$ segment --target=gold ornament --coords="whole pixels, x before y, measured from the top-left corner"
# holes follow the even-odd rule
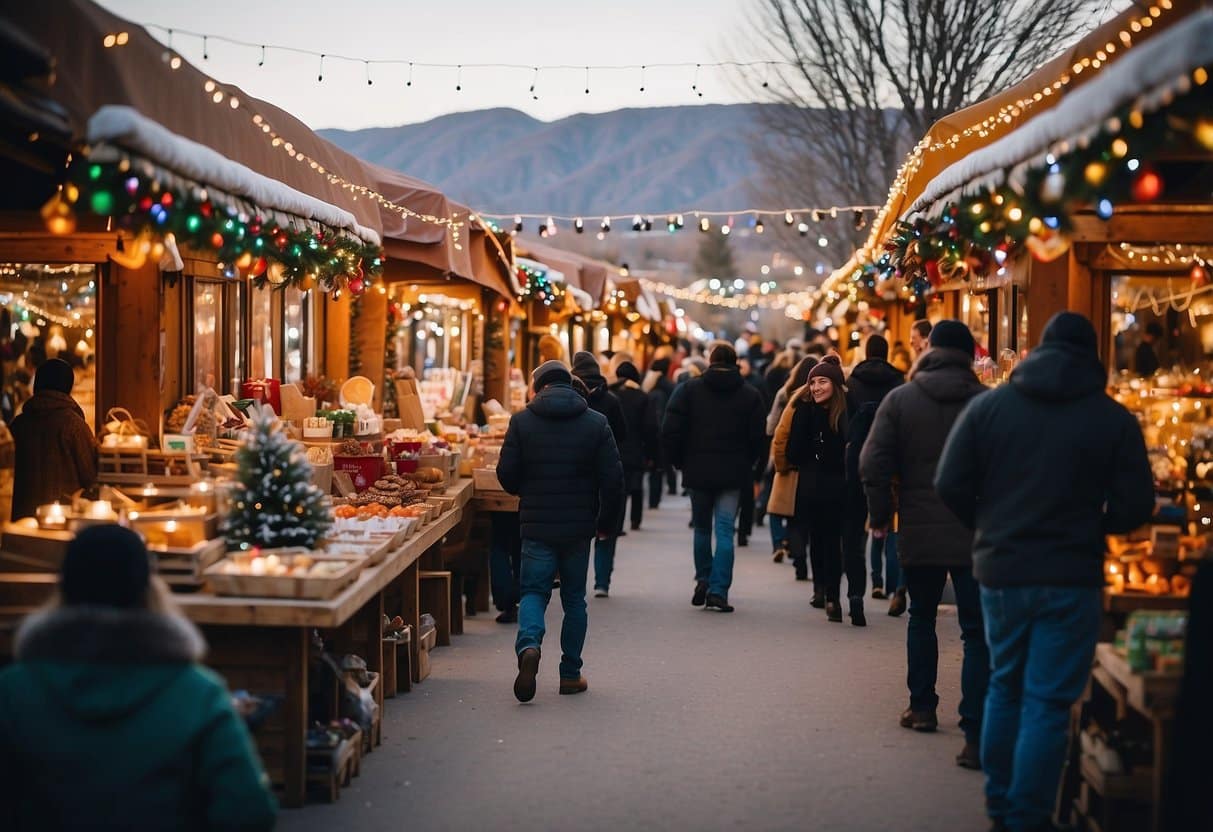
[[[1062,234],[1054,232],[1040,235],[1033,234],[1026,239],[1025,245],[1036,259],[1045,263],[1052,262],[1067,252],[1070,247],[1070,241]]]
[[[73,233],[76,227],[76,217],[67,199],[65,199],[62,191],[58,191],[42,206],[41,214],[48,230],[54,235],[65,235]]]
[[[274,285],[282,285],[286,280],[286,268],[284,264],[279,261],[275,260],[270,262],[266,271],[266,276],[269,282]]]

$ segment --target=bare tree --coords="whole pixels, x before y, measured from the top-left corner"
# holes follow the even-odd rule
[[[1013,85],[1074,39],[1109,0],[778,0],[753,0],[761,10],[755,32],[761,44],[788,65],[753,76],[751,81],[774,106],[762,108],[759,142],[769,174],[757,186],[762,197],[798,203],[882,203],[905,153],[938,119]],[[854,243],[864,235],[849,226],[849,219],[833,224],[836,237]],[[832,249],[835,260],[843,253]]]

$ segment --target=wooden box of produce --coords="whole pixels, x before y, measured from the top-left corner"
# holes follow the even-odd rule
[[[98,450],[98,482],[113,484],[133,484],[140,485],[148,483],[164,486],[187,486],[202,478],[199,462],[206,457],[169,453],[138,448],[103,447]]]
[[[232,553],[229,557],[207,568],[204,573],[208,583],[217,594],[235,596],[281,598],[301,600],[327,600],[332,598],[356,579],[367,559],[360,557],[327,556],[322,553],[303,550],[283,550],[283,554],[266,550],[259,553],[247,552]]]
[[[499,481],[495,469],[479,468],[473,470],[473,479],[474,487],[477,492],[486,491],[494,491],[503,492],[504,490]]]
[[[365,557],[368,565],[377,565],[383,562],[389,553],[398,548],[397,535],[392,533],[350,534],[331,536],[326,540],[322,551],[328,555]]]

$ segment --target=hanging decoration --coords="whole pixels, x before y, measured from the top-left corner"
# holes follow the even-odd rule
[[[211,250],[220,262],[249,276],[255,286],[294,287],[304,291],[317,287],[337,298],[344,289],[357,297],[382,270],[383,250],[347,234],[316,223],[275,215],[265,216],[254,207],[202,187],[167,183],[126,159],[109,164],[77,158],[69,170],[69,182],[48,201],[42,212],[52,233],[64,233],[63,228],[75,228],[74,212],[83,209],[111,218],[137,236],[132,257],[164,250],[149,240],[153,236],[174,235],[177,241],[201,250]]]
[[[731,210],[712,210],[697,208],[658,212],[635,212],[601,216],[598,234],[600,239],[611,232],[613,220],[635,232],[650,232],[659,227],[670,233],[681,231],[687,224],[687,217],[693,218],[690,224],[704,233],[712,228],[712,218],[725,218],[720,224],[722,233],[730,233],[735,227],[747,228],[757,234],[763,234],[768,225],[775,226],[780,218],[786,226],[796,226],[801,237],[809,235],[809,218],[817,224],[827,217],[833,219],[849,213],[856,228],[866,226],[868,212],[874,214],[880,207],[873,205],[850,205],[846,206],[776,208],[746,208]],[[526,231],[528,220],[536,222],[535,229],[543,237],[556,236],[562,224],[566,224],[578,234],[585,232],[587,216],[595,217],[599,215],[507,214],[480,212],[477,217],[493,230],[511,226],[516,234]],[[665,222],[655,223],[654,216],[664,216]]]
[[[1147,114],[1137,107],[1127,108],[1106,120],[1099,132],[1060,153],[1049,154],[1039,163],[1026,165],[1001,185],[963,196],[933,213],[898,223],[884,247],[885,253],[872,267],[880,278],[899,278],[920,295],[947,283],[971,280],[1002,272],[1004,262],[1025,250],[1046,263],[1064,254],[1069,248],[1068,232],[1074,227],[1075,215],[1089,210],[1105,221],[1114,217],[1119,205],[1151,203],[1166,195],[1168,184],[1152,163],[1166,151],[1202,144],[1200,132],[1213,106],[1213,85],[1208,84],[1208,69],[1200,68],[1181,81],[1179,94],[1169,98],[1161,109]]]
[[[519,295],[521,301],[534,300],[541,302],[547,307],[558,306],[563,300],[567,291],[565,285],[549,279],[548,271],[518,261],[516,267],[519,283],[522,288]]]

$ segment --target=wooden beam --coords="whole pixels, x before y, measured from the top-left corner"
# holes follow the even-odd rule
[[[1213,244],[1213,205],[1207,208],[1187,207],[1181,212],[1168,213],[1135,211],[1116,214],[1106,221],[1090,215],[1079,215],[1072,218],[1073,226],[1070,236],[1074,242],[1116,243],[1123,242],[1150,244],[1168,243]]]

